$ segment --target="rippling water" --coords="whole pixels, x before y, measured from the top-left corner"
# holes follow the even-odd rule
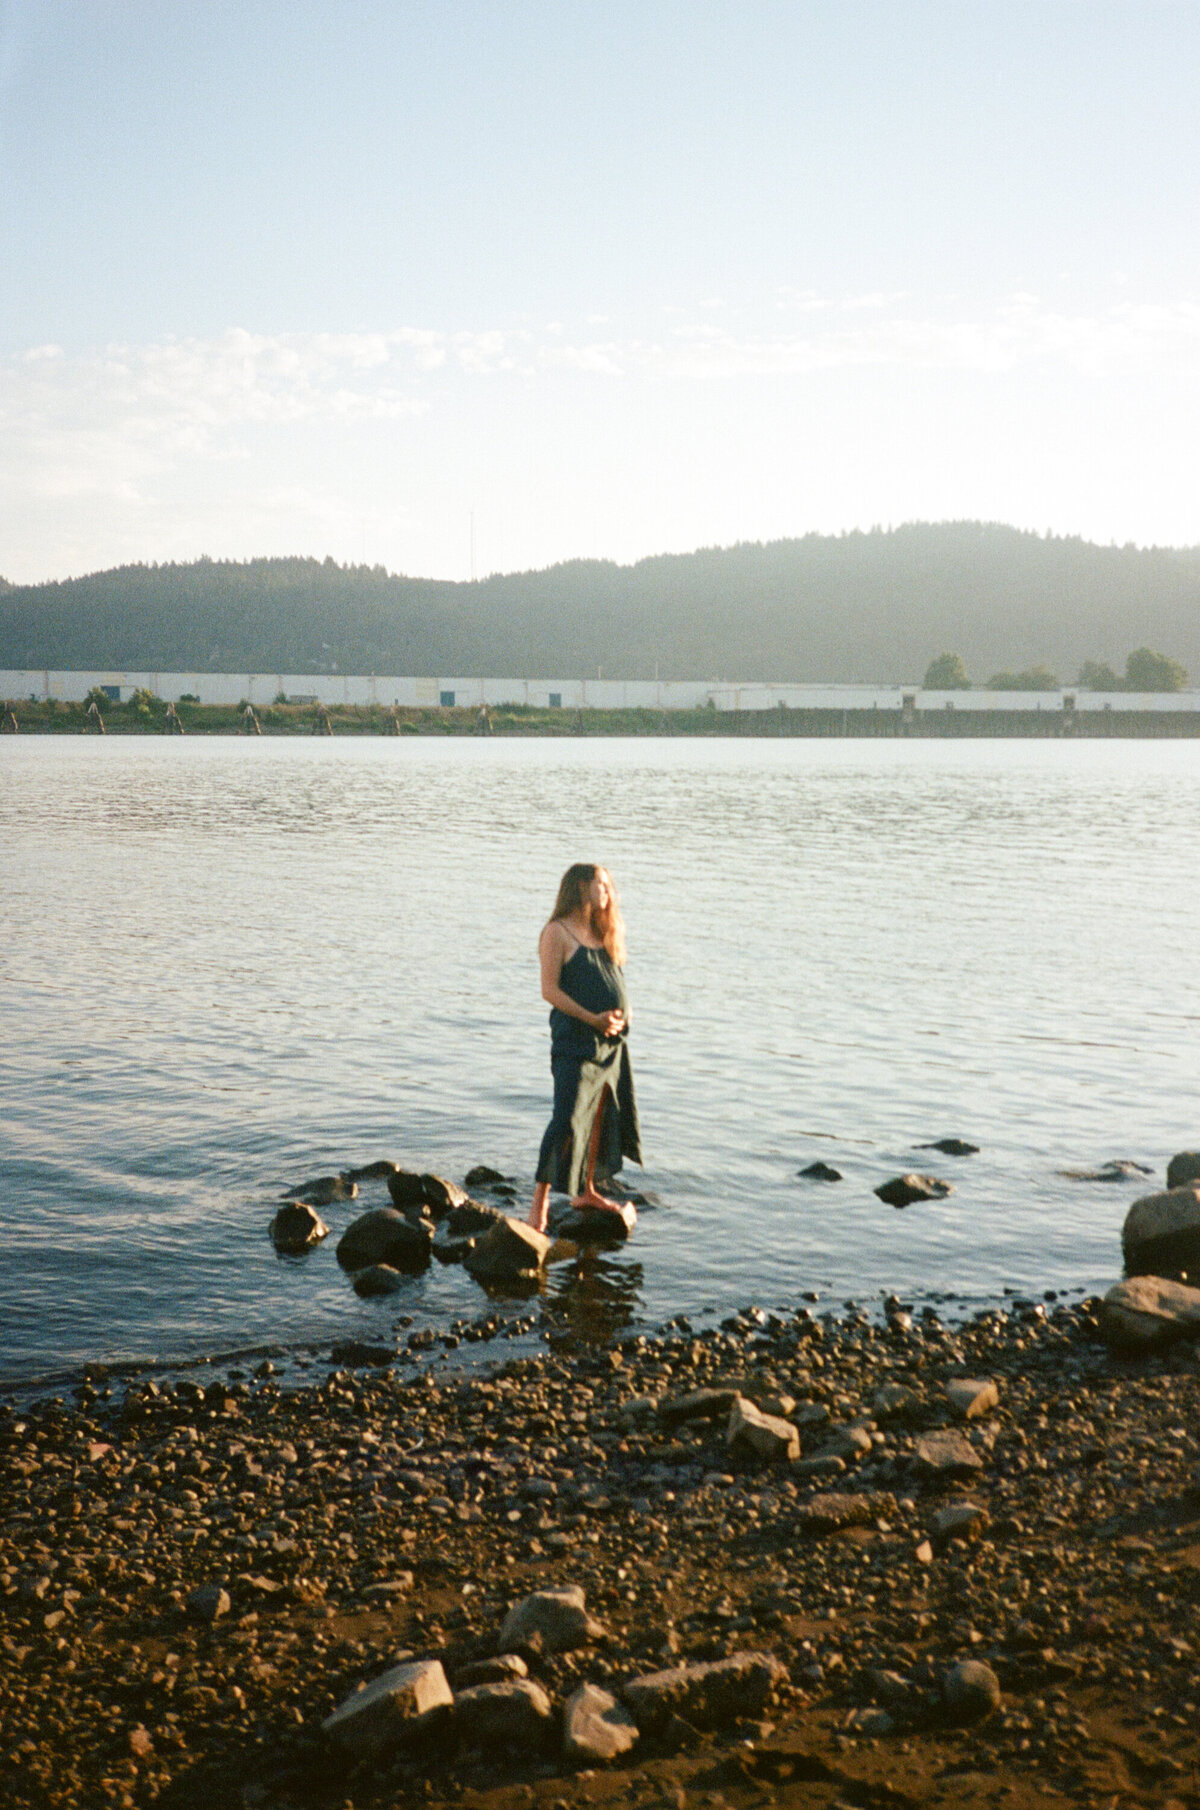
[[[526,1199],[549,1102],[548,1043],[534,948],[562,869],[575,858],[604,860],[622,887],[629,930],[633,1042],[648,1168],[628,1175],[659,1197],[627,1250],[586,1275],[556,1271],[551,1294],[560,1311],[660,1319],[794,1303],[806,1288],[841,1299],[946,1289],[972,1301],[1016,1290],[1102,1286],[1117,1271],[1119,1226],[1136,1187],[1068,1182],[1059,1170],[1121,1156],[1162,1167],[1172,1150],[1196,1144],[1200,747],[1187,743],[25,739],[0,742],[0,961],[4,1006],[0,1107],[4,1296],[0,1380],[21,1383],[92,1359],[138,1361],[392,1333],[400,1313],[443,1327],[488,1305],[462,1270],[433,1268],[388,1302],[358,1302],[327,1245],[300,1261],[275,1258],[265,1231],[282,1185],[381,1155],[457,1177],[481,1160],[514,1174]],[[935,1170],[957,1187],[947,1201],[896,1213],[873,1198],[873,1184],[911,1166]],[[970,1160],[917,1153],[914,1145],[953,1132],[983,1146]],[[796,1170],[818,1156],[846,1172],[837,1187],[798,1181]],[[364,1201],[325,1213],[338,1231]]]

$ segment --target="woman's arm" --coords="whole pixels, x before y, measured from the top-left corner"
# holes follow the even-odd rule
[[[625,1016],[618,1011],[591,1013],[564,991],[559,984],[562,968],[568,953],[569,936],[557,920],[545,925],[539,941],[542,997],[549,1005],[582,1022],[603,1036],[616,1037],[625,1026]]]

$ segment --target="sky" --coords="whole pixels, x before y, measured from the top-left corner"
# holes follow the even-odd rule
[[[139,561],[305,554],[444,579],[901,523],[976,518],[1121,544],[1200,544],[1200,105],[1200,0],[203,0],[0,0],[0,576],[27,583]]]

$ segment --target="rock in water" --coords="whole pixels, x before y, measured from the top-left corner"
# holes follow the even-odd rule
[[[467,1174],[464,1178],[464,1186],[468,1191],[475,1187],[488,1187],[495,1184],[507,1182],[509,1178],[485,1164],[476,1164]]]
[[[1200,1151],[1184,1151],[1173,1156],[1167,1168],[1167,1189],[1171,1190],[1200,1181]]]
[[[464,1267],[479,1280],[488,1281],[514,1280],[536,1276],[541,1272],[552,1243],[550,1239],[520,1220],[505,1217],[482,1236],[464,1259]]]
[[[1127,1213],[1122,1232],[1122,1245],[1126,1271],[1131,1275],[1149,1275],[1182,1279],[1200,1275],[1200,1184],[1181,1186],[1135,1200]]]
[[[999,1681],[989,1666],[979,1661],[964,1660],[950,1667],[942,1678],[942,1692],[948,1715],[954,1723],[965,1725],[980,1721],[999,1707],[1002,1699]]]
[[[400,1165],[391,1159],[378,1159],[365,1165],[345,1171],[346,1181],[357,1182],[382,1179],[398,1171]]]
[[[943,1198],[955,1191],[952,1184],[934,1177],[913,1173],[906,1173],[875,1188],[874,1192],[884,1203],[900,1209],[916,1202]]]
[[[313,1206],[327,1206],[336,1201],[355,1198],[358,1192],[356,1183],[346,1175],[332,1175],[315,1178],[286,1193],[288,1199],[301,1201]]]
[[[943,1154],[958,1157],[963,1157],[979,1153],[980,1148],[969,1141],[951,1136],[916,1146],[919,1149],[933,1149]]]
[[[603,1244],[623,1242],[631,1235],[637,1225],[637,1211],[631,1204],[626,1202],[621,1205],[619,1210],[580,1208],[569,1205],[551,1215],[551,1228],[556,1238],[569,1240],[577,1244]]]
[[[1106,1340],[1116,1348],[1138,1352],[1150,1350],[1182,1338],[1200,1338],[1200,1290],[1169,1279],[1143,1275],[1128,1279],[1114,1286],[1105,1297],[1101,1309],[1101,1322]]]
[[[510,1650],[524,1649],[552,1653],[575,1650],[602,1636],[604,1627],[586,1612],[584,1590],[579,1586],[568,1586],[561,1589],[538,1591],[527,1596],[511,1608],[500,1630],[500,1648]]]
[[[787,1680],[786,1667],[773,1655],[760,1652],[742,1652],[719,1661],[687,1664],[634,1678],[622,1687],[622,1695],[642,1732],[657,1730],[673,1715],[698,1728],[712,1728],[746,1717],[760,1716],[775,1689]]]
[[[435,1219],[443,1218],[450,1210],[465,1203],[468,1199],[467,1193],[453,1182],[430,1173],[415,1173],[399,1170],[388,1176],[387,1186],[395,1207],[407,1210],[414,1207],[427,1209]]]
[[[296,1254],[309,1250],[329,1234],[329,1228],[310,1204],[291,1200],[280,1207],[271,1223],[270,1234],[277,1251],[287,1254]]]
[[[1067,1169],[1059,1171],[1063,1178],[1086,1182],[1118,1183],[1153,1173],[1147,1166],[1127,1159],[1112,1159],[1095,1168]]]
[[[337,1247],[337,1258],[344,1269],[352,1270],[361,1269],[373,1264],[387,1264],[399,1270],[414,1271],[428,1267],[431,1234],[393,1208],[375,1208],[361,1215],[346,1229]]]
[[[404,1275],[390,1264],[372,1264],[354,1273],[353,1285],[356,1293],[363,1298],[375,1298],[399,1292],[404,1284]]]
[[[819,1160],[813,1162],[798,1172],[801,1178],[824,1182],[840,1182],[843,1178],[843,1174],[836,1167]]]
[[[323,1732],[356,1760],[375,1763],[394,1749],[425,1733],[433,1722],[449,1715],[454,1701],[440,1661],[424,1660],[395,1666],[349,1695],[322,1723]]]
[[[638,1727],[629,1712],[606,1691],[591,1683],[585,1683],[568,1699],[563,1712],[563,1756],[569,1763],[584,1766],[607,1763],[630,1751],[638,1739]]]

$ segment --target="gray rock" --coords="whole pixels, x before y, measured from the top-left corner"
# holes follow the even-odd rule
[[[629,1752],[638,1740],[638,1727],[628,1710],[606,1691],[591,1683],[583,1683],[565,1704],[563,1714],[563,1756],[569,1763],[583,1766],[607,1763]]]
[[[573,1585],[562,1588],[535,1592],[524,1598],[510,1609],[501,1628],[500,1647],[506,1650],[527,1650],[553,1653],[574,1650],[600,1637],[604,1631],[602,1625],[587,1613],[583,1588]]]
[[[965,1660],[952,1665],[942,1677],[942,1693],[948,1715],[953,1722],[964,1725],[980,1721],[992,1713],[1000,1706],[1002,1695],[998,1679],[989,1665],[979,1661]]]
[[[1084,1182],[1121,1183],[1153,1172],[1147,1166],[1130,1160],[1112,1159],[1097,1167],[1064,1169],[1059,1172],[1064,1178]]]
[[[855,1464],[871,1454],[874,1448],[870,1433],[859,1427],[838,1427],[831,1430],[823,1440],[819,1449],[813,1456],[818,1459],[836,1458],[847,1464]]]
[[[1166,1177],[1168,1190],[1173,1190],[1191,1183],[1200,1182],[1200,1151],[1183,1151],[1173,1156],[1168,1164]]]
[[[569,1205],[551,1212],[551,1230],[556,1238],[569,1240],[578,1245],[623,1243],[637,1227],[637,1212],[631,1203],[624,1202],[618,1210],[578,1208]]]
[[[1200,1184],[1178,1186],[1137,1200],[1129,1208],[1122,1232],[1122,1247],[1127,1272],[1135,1275],[1157,1275],[1167,1277],[1200,1274]]]
[[[887,1710],[877,1707],[865,1707],[852,1710],[846,1724],[847,1732],[869,1738],[885,1737],[895,1732],[896,1724],[894,1718]]]
[[[1101,1309],[1101,1322],[1106,1340],[1116,1348],[1140,1352],[1168,1344],[1178,1339],[1200,1337],[1200,1290],[1169,1279],[1144,1275],[1130,1278],[1114,1286],[1105,1297]]]
[[[528,1667],[525,1661],[518,1653],[503,1653],[470,1663],[461,1669],[455,1676],[455,1688],[461,1691],[478,1685],[511,1682],[528,1677]]]
[[[424,1660],[397,1665],[360,1687],[327,1716],[322,1725],[325,1735],[358,1761],[374,1762],[421,1735],[450,1714],[454,1701],[440,1661]]]
[[[833,1453],[819,1453],[812,1456],[800,1458],[794,1466],[796,1476],[803,1479],[815,1481],[830,1481],[844,1474],[846,1467],[845,1460]]]
[[[331,1361],[335,1364],[356,1367],[382,1367],[394,1362],[398,1354],[395,1345],[372,1343],[355,1339],[335,1342],[331,1348]]]
[[[356,1183],[346,1175],[330,1175],[315,1178],[287,1192],[287,1198],[319,1207],[329,1205],[337,1201],[355,1198],[358,1191]]]
[[[478,1164],[473,1167],[464,1178],[464,1186],[468,1191],[475,1187],[488,1187],[498,1183],[508,1182],[509,1178],[485,1164]]]
[[[938,1477],[974,1474],[982,1470],[983,1464],[978,1454],[961,1433],[949,1429],[930,1432],[921,1436],[916,1443],[916,1458],[919,1469],[929,1475]]]
[[[229,1614],[232,1606],[230,1596],[222,1586],[215,1584],[197,1586],[187,1595],[186,1604],[188,1612],[194,1619],[210,1624]]]
[[[944,1388],[947,1401],[953,1413],[960,1418],[968,1421],[982,1417],[997,1408],[999,1404],[999,1393],[996,1383],[989,1379],[975,1379],[955,1378],[946,1382]]]
[[[796,1460],[800,1455],[800,1441],[797,1429],[786,1420],[766,1414],[747,1399],[739,1396],[732,1406],[726,1431],[726,1444],[731,1450],[741,1448],[770,1460]]]
[[[987,1524],[989,1519],[986,1509],[970,1501],[960,1501],[947,1505],[935,1514],[932,1525],[933,1536],[941,1543],[956,1538],[967,1539],[977,1537]]]
[[[459,1742],[466,1747],[490,1748],[503,1747],[537,1751],[548,1745],[553,1729],[552,1701],[540,1684],[527,1678],[473,1686],[458,1693],[454,1700],[454,1726]]]
[[[465,1204],[469,1197],[456,1183],[431,1173],[418,1173],[398,1170],[387,1178],[388,1191],[397,1209],[427,1209],[435,1221],[443,1218],[454,1208]]]
[[[464,1260],[464,1266],[476,1279],[501,1281],[536,1276],[541,1272],[552,1243],[550,1239],[520,1220],[504,1217],[501,1222],[482,1235]]]
[[[365,1299],[397,1293],[404,1285],[404,1274],[389,1264],[371,1264],[355,1273],[353,1284],[356,1293]]]
[[[872,1401],[872,1413],[877,1420],[886,1421],[910,1420],[920,1413],[922,1405],[921,1397],[917,1392],[903,1384],[891,1382],[882,1385],[876,1392]]]
[[[346,1181],[356,1182],[382,1179],[398,1171],[399,1166],[395,1161],[388,1159],[378,1159],[364,1165],[344,1171]]]
[[[979,1147],[968,1141],[954,1136],[947,1136],[934,1141],[915,1146],[919,1149],[933,1149],[943,1154],[958,1157],[963,1157],[979,1153]]]
[[[954,1192],[952,1184],[937,1178],[914,1173],[907,1173],[890,1180],[875,1188],[874,1192],[881,1201],[898,1209],[920,1201],[928,1201],[942,1198]]]
[[[836,1492],[826,1492],[801,1505],[795,1512],[796,1532],[807,1537],[819,1537],[846,1527],[868,1525],[894,1505],[888,1497]]]
[[[492,1229],[509,1217],[502,1209],[488,1204],[468,1199],[450,1211],[439,1227],[439,1231],[445,1236],[464,1237],[473,1237]]]
[[[429,1234],[393,1208],[379,1207],[360,1215],[344,1232],[337,1246],[338,1262],[347,1270],[361,1269],[373,1264],[386,1264],[398,1270],[416,1271],[428,1267],[431,1238]]]
[[[818,1160],[811,1163],[797,1173],[801,1178],[829,1183],[840,1182],[843,1178],[843,1174],[837,1168],[822,1161]]]
[[[745,1717],[760,1716],[776,1688],[788,1680],[785,1666],[773,1655],[761,1652],[740,1652],[724,1660],[687,1664],[638,1677],[624,1684],[621,1694],[643,1734],[660,1728],[674,1715],[696,1728],[711,1728]]]
[[[700,1420],[714,1420],[728,1414],[739,1394],[738,1390],[731,1388],[693,1390],[683,1395],[665,1397],[658,1402],[657,1411],[659,1419],[669,1426]]]
[[[298,1201],[288,1201],[278,1209],[271,1223],[270,1235],[277,1250],[287,1254],[297,1254],[310,1249],[328,1235],[329,1229],[311,1204]]]
[[[436,1260],[445,1265],[462,1263],[475,1245],[476,1237],[469,1235],[455,1235],[448,1230],[449,1220],[442,1220],[431,1243],[431,1254]]]

